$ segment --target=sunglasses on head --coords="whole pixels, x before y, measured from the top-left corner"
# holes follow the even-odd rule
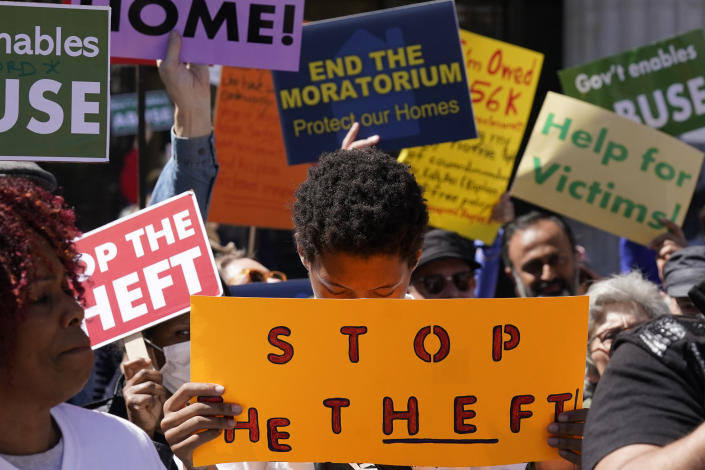
[[[474,277],[474,273],[471,271],[461,271],[448,276],[444,276],[440,274],[431,274],[419,278],[413,283],[422,285],[425,290],[430,294],[435,295],[439,294],[445,290],[448,282],[452,282],[458,291],[467,291],[470,287],[471,281]]]
[[[270,271],[264,272],[260,270],[254,269],[243,269],[241,274],[247,275],[250,282],[265,282],[271,279],[274,279],[280,281],[287,281],[287,275],[279,271]]]

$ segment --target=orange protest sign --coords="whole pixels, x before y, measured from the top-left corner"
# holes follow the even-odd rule
[[[588,297],[513,299],[468,299],[418,300],[366,299],[354,300],[222,298],[192,297],[191,330],[191,381],[212,382],[225,386],[224,400],[244,406],[236,427],[197,449],[194,455],[195,466],[238,461],[368,462],[397,465],[460,466],[496,465],[557,458],[556,451],[548,447],[546,427],[558,412],[575,408],[581,402],[587,331]]]
[[[308,165],[288,166],[280,128],[275,96],[270,72],[266,70],[244,69],[223,67],[217,100],[215,119],[216,152],[220,165],[220,171],[214,189],[209,217],[210,221],[232,224],[285,229],[293,228],[290,212],[294,193],[299,184],[305,180]]]

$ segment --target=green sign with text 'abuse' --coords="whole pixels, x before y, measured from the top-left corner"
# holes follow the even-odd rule
[[[108,160],[109,125],[109,38],[110,10],[105,7],[87,7],[49,4],[31,4],[4,2],[0,4],[0,112],[0,160],[16,160],[94,162]]]

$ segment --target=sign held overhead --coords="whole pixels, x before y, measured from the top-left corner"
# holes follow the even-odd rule
[[[72,0],[72,3],[110,5],[113,12],[111,30],[114,44],[113,57],[132,59],[160,59],[165,56],[168,34],[173,30],[180,31],[182,38],[181,60],[188,62],[293,71],[299,70],[299,58],[303,20],[304,0],[206,0]]]
[[[410,165],[419,184],[423,187],[429,211],[429,222],[432,226],[454,231],[468,238],[479,239],[489,246],[496,236],[501,223],[491,220],[492,209],[506,190],[516,156],[526,128],[541,70],[543,54],[466,31],[460,30],[466,66],[470,75],[470,91],[476,117],[479,139],[445,143],[406,149],[401,152],[398,160]]]
[[[559,71],[559,77],[565,94],[612,110],[618,114],[673,135],[705,127],[705,38],[702,30],[695,30],[582,65]]]
[[[109,35],[110,9],[99,7],[1,2],[0,10],[0,83],[0,160],[99,162],[108,161],[109,133],[108,117],[109,109],[109,60],[110,52]]]
[[[454,2],[443,0],[394,8],[316,22],[304,26],[303,36],[307,46],[302,50],[301,69],[298,73],[282,72],[273,73],[281,126],[289,164],[317,161],[322,152],[336,150],[352,124],[357,120],[361,126],[360,137],[377,134],[381,136],[379,147],[385,150],[399,150],[405,147],[451,141],[477,137],[458,31]]]
[[[693,193],[703,159],[702,153],[671,136],[637,123],[591,104],[555,93],[549,92],[544,103],[519,166],[512,190],[512,195],[644,245],[648,244],[665,229],[659,219],[668,219],[678,225],[682,224]]]

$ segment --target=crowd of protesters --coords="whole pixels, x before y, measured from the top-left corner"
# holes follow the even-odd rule
[[[705,299],[705,246],[689,246],[676,226],[664,220],[664,235],[653,241],[661,286],[633,271],[601,279],[585,265],[585,254],[565,220],[553,214],[534,212],[515,217],[510,195],[502,195],[492,216],[504,226],[495,244],[485,246],[446,230],[430,229],[423,192],[406,166],[373,147],[382,137],[356,140],[358,126],[354,126],[340,148],[323,155],[296,192],[292,213],[296,250],[308,274],[314,298],[465,298],[493,296],[499,275],[511,279],[518,297],[589,295],[589,314],[583,408],[566,412],[548,426],[548,444],[559,449],[562,461],[520,463],[510,468],[577,468],[594,469],[705,468]],[[81,325],[84,315],[80,303],[83,293],[73,240],[78,236],[74,213],[57,193],[55,178],[32,163],[5,163],[0,172],[0,430],[0,469],[33,469],[192,468],[193,449],[233,427],[242,408],[238,403],[193,402],[196,396],[221,396],[224,391],[220,385],[190,382],[189,313],[184,314],[144,331],[150,359],[127,360],[115,346],[93,353]],[[180,37],[172,33],[166,58],[157,65],[175,107],[171,157],[158,180],[150,202],[157,203],[188,189],[193,189],[205,220],[218,167],[213,144],[208,67],[179,62]],[[216,261],[226,284],[285,281],[286,276],[223,246]],[[252,462],[218,465],[222,469],[317,469],[384,468],[375,464]]]

